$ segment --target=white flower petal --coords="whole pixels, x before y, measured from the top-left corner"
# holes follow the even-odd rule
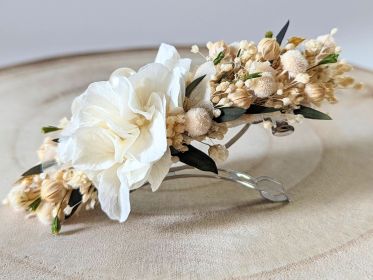
[[[157,63],[163,64],[165,66],[170,70],[172,70],[177,67],[180,68],[180,72],[184,75],[188,72],[190,67],[191,61],[190,59],[181,59],[179,54],[174,46],[163,43],[162,43],[158,51],[155,61]]]
[[[128,186],[125,181],[119,180],[117,172],[118,170],[118,166],[113,166],[113,167],[98,174],[96,178],[93,180],[98,190],[98,197],[102,210],[108,215],[110,219],[117,220],[123,223],[127,219],[130,212],[130,207],[129,190]]]
[[[156,111],[149,126],[142,127],[140,134],[137,140],[128,151],[132,156],[142,163],[150,163],[160,159],[166,151],[167,147],[166,121],[164,115],[157,111]]]
[[[172,164],[171,155],[170,149],[168,148],[166,152],[161,159],[154,164],[151,169],[148,180],[151,186],[152,190],[152,191],[156,191],[159,187],[168,173],[170,168]]]
[[[118,171],[118,172],[120,179],[126,181],[131,190],[134,189],[141,187],[148,179],[149,174],[151,169],[151,164],[145,164],[140,162],[135,159],[130,159],[125,162],[125,163]]]
[[[109,79],[112,85],[115,86],[121,83],[121,77],[125,77],[127,78],[135,74],[137,72],[130,68],[120,68],[118,69],[117,69],[111,74],[110,79]]]
[[[123,159],[123,144],[119,138],[109,130],[107,129],[96,127],[85,128],[81,128],[71,137],[71,141],[68,143],[73,146],[64,149],[67,150],[71,153],[69,157],[74,167],[83,170],[102,170],[110,168],[116,163],[120,163]]]
[[[129,102],[129,106],[131,110],[135,113],[143,115],[147,119],[151,119],[152,113],[147,106],[149,98],[151,97],[152,93],[157,93],[164,96],[167,92],[171,78],[171,74],[169,70],[161,64],[153,63],[142,68],[134,75],[129,78],[129,79],[133,86],[136,90],[136,92],[130,96]]]

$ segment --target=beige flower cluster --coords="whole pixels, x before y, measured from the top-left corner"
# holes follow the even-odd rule
[[[211,79],[210,84],[212,92],[211,100],[215,107],[234,107],[249,108],[251,104],[255,104],[284,109],[290,111],[300,105],[308,105],[313,104],[318,106],[325,100],[332,103],[336,101],[335,93],[336,89],[349,87],[360,88],[361,84],[355,82],[353,78],[344,75],[352,69],[350,65],[338,59],[340,49],[335,43],[333,36],[337,30],[333,29],[329,34],[314,39],[308,40],[298,37],[291,37],[285,46],[281,47],[271,33],[267,34],[257,45],[253,42],[243,41],[229,45],[222,41],[207,44],[210,60],[214,61],[216,69],[216,75]]]
[[[166,120],[167,128],[167,137],[168,145],[179,151],[184,152],[188,150],[186,145],[191,143],[193,140],[201,142],[207,138],[212,139],[222,140],[228,129],[226,124],[213,121],[214,116],[213,114],[213,110],[203,107],[195,107],[188,110],[169,115]]]
[[[59,168],[55,169],[51,169],[39,174],[25,176],[17,181],[3,202],[4,204],[8,204],[17,210],[25,210],[30,212],[30,216],[37,216],[42,223],[51,224],[54,218],[58,218],[59,222],[64,221],[65,217],[71,214],[73,208],[77,207],[77,212],[84,206],[86,210],[93,209],[97,202],[97,191],[85,174],[72,168]],[[43,144],[38,151],[39,158],[43,161],[55,159],[55,153],[56,143],[49,138],[46,138]],[[78,190],[83,199],[75,205],[69,205],[70,198],[72,194],[73,190]]]
[[[97,201],[97,192],[86,176],[80,172],[70,168],[59,170],[55,172],[26,176],[17,181],[4,201],[4,204],[8,204],[15,209],[30,211],[31,215],[36,215],[41,222],[47,224],[51,224],[52,220],[57,216],[61,222],[65,219],[65,215],[69,215],[75,206],[79,209],[84,205],[86,210],[93,209]],[[79,189],[82,196],[82,202],[78,205],[68,205],[73,189]]]

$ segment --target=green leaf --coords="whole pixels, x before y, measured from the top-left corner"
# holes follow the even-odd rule
[[[300,114],[304,116],[304,118],[312,119],[325,120],[332,120],[332,118],[328,115],[326,114],[309,107],[304,106],[300,106],[300,108],[294,110],[294,114]]]
[[[241,55],[241,51],[243,50],[239,49],[237,54],[236,57],[239,57]]]
[[[325,64],[336,63],[338,60],[339,54],[333,53],[334,54],[330,54],[321,60],[317,65],[321,65]]]
[[[277,35],[276,37],[276,41],[277,41],[280,46],[284,38],[286,33],[289,26],[290,21],[288,20],[286,23]]]
[[[43,127],[41,128],[42,132],[42,133],[46,134],[48,133],[58,131],[63,129],[58,127],[52,126],[46,126],[48,127]]]
[[[36,211],[36,210],[39,206],[41,202],[41,197],[38,197],[37,199],[32,202],[29,206],[29,209],[32,211]]]
[[[236,107],[223,107],[225,108],[220,108],[221,113],[219,117],[215,118],[214,120],[219,123],[230,121],[237,119],[243,115],[246,111],[247,110],[242,108]]]
[[[56,138],[51,140],[54,141],[52,142],[59,143],[59,138]]]
[[[214,64],[215,65],[219,64],[224,57],[225,55],[223,51],[221,51],[214,60],[213,62]]]
[[[254,72],[256,73],[249,74],[247,75],[245,80],[257,78],[262,76],[262,73],[260,72]]]
[[[44,169],[48,168],[56,164],[56,162],[55,160],[51,160],[37,165],[31,168],[22,174],[21,176],[25,177],[28,176],[35,175],[43,173]]]
[[[188,97],[190,96],[192,92],[204,78],[205,78],[206,74],[202,76],[197,78],[190,83],[186,88],[185,96]]]
[[[281,110],[276,108],[271,107],[267,107],[259,105],[252,104],[246,111],[246,114],[260,114],[276,112]]]
[[[185,152],[181,152],[172,147],[171,148],[171,152],[172,156],[177,156],[180,160],[182,162],[188,165],[196,168],[203,171],[207,171],[212,172],[218,174],[218,170],[216,165],[213,159],[211,159],[208,155],[201,151],[191,145],[187,145],[188,149],[189,150]]]
[[[273,32],[271,31],[267,31],[265,34],[265,38],[272,38],[273,36]]]
[[[51,226],[51,230],[52,234],[56,235],[59,234],[59,233],[61,229],[61,224],[59,219],[57,215],[53,220]]]

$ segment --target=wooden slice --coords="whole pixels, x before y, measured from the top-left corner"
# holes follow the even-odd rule
[[[322,110],[332,115],[333,121],[307,121],[295,126],[295,134],[281,138],[274,137],[259,125],[250,129],[243,138],[231,148],[227,167],[249,172],[255,176],[266,175],[282,180],[292,199],[290,204],[273,204],[265,202],[258,194],[231,183],[197,179],[165,182],[155,194],[147,187],[134,193],[131,202],[132,211],[128,220],[122,224],[110,220],[98,209],[72,217],[64,226],[60,236],[52,236],[48,226],[43,226],[35,219],[25,219],[24,213],[17,213],[5,206],[0,208],[0,275],[10,279],[246,279],[366,279],[373,274],[373,94],[373,72],[357,68],[352,74],[367,85],[362,93],[351,90],[338,94],[339,104],[323,106]],[[92,82],[107,79],[114,69],[125,66],[136,69],[154,59],[157,50],[150,49],[81,55],[57,58],[8,68],[0,70],[1,134],[0,143],[1,199],[5,196],[18,176],[37,161],[35,152],[42,141],[41,126],[56,124],[63,116],[69,117],[71,101]],[[199,60],[197,56],[182,48],[181,54]]]

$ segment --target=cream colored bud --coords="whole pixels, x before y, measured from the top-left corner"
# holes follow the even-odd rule
[[[225,146],[218,144],[219,145],[214,145],[209,147],[208,152],[209,156],[215,161],[220,162],[225,162],[229,155],[229,151],[228,150]]]
[[[233,69],[233,65],[232,64],[228,64],[228,63],[226,64],[222,64],[220,67],[220,69],[224,72],[228,72],[232,70]]]
[[[308,67],[308,63],[307,61],[300,51],[296,50],[290,50],[281,55],[281,62],[285,71],[288,71],[290,77],[296,77],[297,74],[306,72]]]
[[[53,216],[53,209],[55,208],[53,204],[52,203],[44,202],[42,201],[36,211],[36,214],[40,222],[41,222],[44,224],[49,224],[52,222]]]
[[[250,83],[248,83],[248,86],[254,91],[255,95],[261,98],[265,98],[271,95],[277,91],[277,83],[273,76],[269,73],[264,73],[261,77],[250,80]]]
[[[307,84],[309,82],[310,78],[308,74],[306,73],[299,73],[298,75],[297,73],[295,80],[300,83],[305,84]]]
[[[205,135],[209,130],[212,124],[212,119],[208,111],[204,108],[192,108],[186,113],[185,118],[185,124],[186,132],[187,130],[189,136],[193,137]]]
[[[56,158],[57,152],[57,143],[52,140],[52,138],[48,137],[46,137],[43,142],[43,143],[40,147],[37,152],[39,159],[43,162],[53,160]]]
[[[230,100],[233,102],[234,106],[244,108],[249,108],[252,103],[252,97],[246,90],[242,89],[238,89],[234,92],[229,94],[228,96],[229,100]]]
[[[273,125],[271,121],[263,121],[263,127],[266,129],[271,130]]]
[[[310,83],[305,86],[304,92],[306,93],[313,103],[319,104],[324,98],[325,96],[325,90],[320,84],[314,83]]]
[[[191,52],[196,54],[197,53],[199,52],[199,47],[197,45],[193,45],[191,48]]]
[[[27,185],[21,181],[20,183],[16,185],[12,188],[7,196],[7,203],[12,207],[17,210],[25,209],[29,207],[31,203],[37,199],[40,195],[40,189],[38,188],[34,188]]]
[[[42,182],[41,191],[41,197],[44,201],[52,203],[57,203],[61,202],[66,194],[67,190],[66,189],[62,183],[54,180],[47,179]]]
[[[280,47],[278,43],[275,38],[264,38],[259,42],[258,47],[258,51],[262,56],[265,60],[273,60],[279,57],[280,53]]]

